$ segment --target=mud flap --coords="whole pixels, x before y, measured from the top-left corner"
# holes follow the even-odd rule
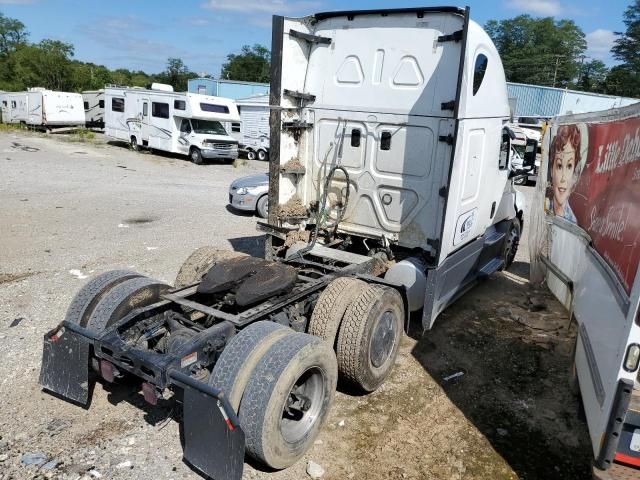
[[[184,459],[195,468],[215,480],[240,480],[242,476],[245,450],[245,435],[240,426],[237,418],[230,405],[222,396],[221,392],[205,384],[195,381],[189,377],[172,372],[171,375],[180,385],[184,389],[183,406]]]
[[[88,402],[89,388],[89,339],[69,329],[62,323],[56,328],[47,333],[44,337],[43,355],[42,360],[39,382],[44,388],[67,399],[85,406]]]

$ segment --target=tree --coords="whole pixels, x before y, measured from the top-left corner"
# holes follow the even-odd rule
[[[486,24],[485,29],[498,48],[508,81],[534,84],[548,86],[566,87],[577,78],[580,67],[580,59],[587,46],[584,33],[572,20],[555,20],[551,17],[543,18],[534,18],[528,15],[521,15],[514,18],[499,21],[491,20]]]
[[[257,44],[252,47],[246,45],[242,47],[240,54],[228,54],[227,61],[222,67],[220,78],[230,80],[249,81],[267,83],[270,81],[270,52],[266,47]]]
[[[622,62],[622,64],[612,68],[606,80],[606,87],[607,93],[635,97],[640,97],[640,0],[635,0],[625,9],[623,22],[627,28],[625,33],[616,32],[617,38],[612,49],[612,53],[616,59]]]
[[[585,63],[581,66],[578,80],[576,87],[580,90],[590,92],[596,92],[603,93],[605,90],[606,79],[609,71],[606,66],[602,61],[595,59]]]
[[[26,45],[28,33],[24,24],[19,20],[8,17],[1,13],[0,14],[0,54],[5,56],[13,52],[21,46]]]
[[[197,74],[191,72],[180,58],[168,58],[166,70],[155,77],[159,82],[172,85],[175,91],[186,91],[188,86],[188,79],[197,77]]]

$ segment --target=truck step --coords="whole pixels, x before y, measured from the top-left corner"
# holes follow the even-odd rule
[[[487,233],[484,240],[485,247],[488,247],[496,245],[496,244],[504,239],[506,234],[495,229],[491,232]]]
[[[503,267],[504,263],[503,259],[496,257],[487,262],[483,267],[479,270],[478,275],[479,278],[485,278],[494,273]]]

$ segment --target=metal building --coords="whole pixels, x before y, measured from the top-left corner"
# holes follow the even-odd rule
[[[599,111],[626,106],[640,101],[640,99],[621,97],[549,87],[507,82],[508,94],[514,117],[522,117],[526,116],[537,117],[551,117],[559,115],[583,113]]]
[[[234,99],[244,98],[257,95],[269,93],[269,83],[262,83],[238,81],[207,78],[196,78],[188,80],[188,91],[191,93],[197,93]]]

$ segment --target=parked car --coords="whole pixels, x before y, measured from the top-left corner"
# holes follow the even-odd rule
[[[242,177],[232,182],[229,189],[229,205],[235,209],[245,211],[254,211],[262,218],[267,218],[268,212],[268,174],[263,174],[253,175]]]

